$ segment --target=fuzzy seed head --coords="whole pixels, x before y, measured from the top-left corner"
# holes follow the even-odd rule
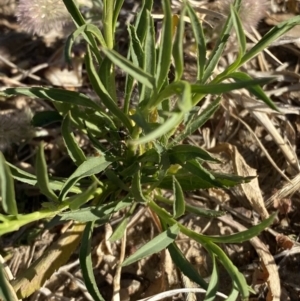
[[[239,11],[239,15],[242,23],[244,27],[248,32],[252,32],[252,27],[256,28],[260,20],[264,18],[266,16],[267,8],[267,1],[265,0],[242,0],[241,2],[241,6]],[[227,16],[229,15],[230,11],[230,5],[234,3],[234,0],[221,0],[220,3],[220,9],[223,14]]]
[[[17,18],[22,28],[28,32],[41,35],[47,33],[52,29],[60,30],[65,24],[71,20],[68,12],[62,0],[20,0],[17,7],[16,14]]]

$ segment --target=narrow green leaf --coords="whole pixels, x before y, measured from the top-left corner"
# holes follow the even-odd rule
[[[105,48],[102,48],[102,50],[107,57],[116,65],[129,74],[138,81],[150,88],[154,88],[154,78],[149,74],[145,72],[140,68],[136,66],[128,60],[116,52],[116,51]]]
[[[186,211],[196,214],[198,216],[200,216],[208,218],[212,218],[222,216],[226,214],[226,212],[222,211],[208,210],[210,209],[202,208],[197,206],[193,206],[185,203]],[[164,203],[174,206],[174,202],[171,200],[167,198],[163,197],[159,195],[155,195],[155,199]]]
[[[259,79],[255,79],[245,80],[233,83],[228,83],[210,84],[204,85],[196,84],[192,84],[191,87],[193,93],[206,94],[211,94],[213,95],[225,93],[238,89],[249,88],[255,85],[263,85],[268,83],[274,79],[272,78],[257,78]]]
[[[72,132],[70,127],[71,123],[71,114],[69,111],[68,113],[64,118],[62,124],[62,130],[61,128],[63,138],[69,155],[75,164],[78,166],[85,161],[86,161],[86,159],[85,155],[82,150],[79,146]]]
[[[196,206],[186,205],[186,211],[196,214],[198,216],[202,216],[208,218],[213,218],[225,215],[227,213],[224,211],[220,211],[210,210],[205,208],[201,208]]]
[[[138,67],[143,68],[144,55],[144,51],[140,42],[137,36],[135,27],[131,25],[128,26],[128,30],[130,41],[130,53],[131,59],[134,65]]]
[[[118,19],[122,6],[124,2],[124,0],[115,0],[114,9],[113,22],[112,27],[113,25],[113,30],[114,32],[117,24]]]
[[[89,77],[90,80],[94,90],[97,93],[101,100],[110,112],[120,119],[127,128],[127,129],[131,130],[132,126],[130,121],[128,117],[120,110],[114,101],[109,94],[105,87],[101,81],[99,76],[96,71],[92,57],[91,53],[88,46],[88,50],[85,59],[86,66]]]
[[[72,210],[76,210],[80,208],[83,205],[94,197],[94,193],[95,193],[97,189],[97,186],[94,182],[91,186],[82,193],[71,197],[66,201],[69,203],[69,208]]]
[[[71,64],[71,59],[72,47],[75,41],[78,37],[79,35],[83,35],[83,37],[86,37],[85,33],[89,33],[96,37],[97,40],[99,41],[100,45],[106,47],[106,43],[102,34],[98,27],[92,24],[84,24],[78,28],[70,35],[68,37],[65,44],[64,52],[64,56],[67,62]],[[94,53],[97,58],[99,65],[101,61],[102,60],[100,55],[99,52],[98,48],[94,49],[94,42],[87,37],[85,40],[89,43]]]
[[[115,77],[113,76],[112,75],[114,71],[114,67],[111,61],[106,57],[101,62],[99,70],[97,71],[100,81],[105,88],[108,94],[115,104],[117,98],[116,95]]]
[[[232,279],[234,283],[237,287],[241,295],[243,301],[244,300],[248,300],[249,296],[249,291],[247,283],[245,278],[243,274],[238,271],[238,270],[224,252],[221,248],[216,245],[212,243],[209,243],[206,247],[206,249],[216,254],[218,259],[222,264]]]
[[[123,236],[129,221],[129,215],[122,219],[122,220],[117,226],[112,235],[109,239],[110,242],[114,242],[122,238]]]
[[[112,169],[107,169],[105,172],[105,174],[110,181],[120,189],[124,190],[125,191],[129,191],[129,189],[128,187]]]
[[[140,167],[139,163],[137,161],[133,161],[133,163],[125,168],[125,169],[119,172],[120,176],[124,177],[126,179],[133,177],[135,174],[136,173],[139,171]]]
[[[123,112],[128,115],[129,115],[130,106],[131,102],[130,102],[132,98],[132,95],[134,87],[134,78],[128,74],[126,74],[125,87],[125,93],[124,98],[125,96],[124,103]]]
[[[73,186],[82,178],[90,176],[95,175],[105,170],[111,163],[111,162],[106,161],[106,159],[102,156],[100,157],[93,157],[89,158],[80,165],[76,170],[67,180],[61,190],[61,192],[59,196],[59,200],[62,201]]]
[[[253,179],[256,177],[247,176],[249,177],[243,177],[233,174],[226,174],[216,173],[212,171],[210,173],[215,177],[224,188],[227,187],[231,187],[235,186],[239,184],[248,183]]]
[[[147,23],[146,21],[145,23],[146,17],[146,13],[152,11],[153,4],[153,0],[142,0],[141,8],[137,14],[136,15],[135,23],[134,26],[137,30],[137,34],[141,42],[144,43],[145,37],[148,30]]]
[[[240,58],[245,54],[246,48],[246,39],[242,23],[236,9],[231,5],[230,7],[233,24],[235,28],[236,33],[240,49],[239,50],[239,58]]]
[[[222,184],[218,181],[214,175],[207,170],[196,160],[190,160],[183,164],[181,163],[183,168],[188,171],[195,176],[212,185],[212,186],[221,188],[222,186]]]
[[[21,182],[32,186],[36,186],[37,182],[37,180],[36,176],[20,169],[13,165],[7,162],[7,164],[9,167],[12,175],[14,179]],[[49,183],[50,188],[53,190],[61,190],[64,184],[64,181],[60,180],[55,180],[51,179]],[[75,187],[73,186],[70,190],[70,192],[75,193],[77,194],[82,192],[82,191],[79,187]]]
[[[105,301],[104,299],[101,295],[97,286],[96,280],[93,271],[93,266],[91,256],[91,241],[94,224],[93,222],[92,222],[87,223],[87,224],[83,234],[82,239],[79,256],[81,269],[84,281],[87,289],[90,294],[95,301]]]
[[[175,81],[180,80],[183,74],[184,66],[184,55],[183,48],[184,44],[183,41],[185,26],[184,18],[186,13],[186,6],[184,6],[180,14],[180,15],[176,31],[175,39],[173,45],[172,53],[174,61],[175,71]]]
[[[213,73],[213,72],[219,61],[225,48],[227,42],[232,28],[232,20],[231,15],[229,15],[222,30],[212,52],[211,53],[207,61],[202,79],[202,82],[205,83]]]
[[[181,112],[186,113],[190,111],[193,107],[191,92],[191,86],[188,82],[182,81],[183,87],[183,89],[181,97],[179,97],[177,105]]]
[[[36,176],[25,171],[7,162],[8,167],[9,165],[10,171],[14,179],[23,183],[33,186],[35,186],[37,182],[37,180]]]
[[[246,301],[249,296],[249,291],[245,277],[241,274],[228,257],[221,248],[211,241],[209,237],[195,232],[191,230],[184,226],[180,225],[180,231],[203,246],[207,251],[216,255],[218,260],[220,261],[236,285],[242,296]]]
[[[253,46],[242,58],[240,63],[240,67],[242,65],[254,57],[269,46],[275,41],[282,36],[287,32],[297,25],[299,25],[300,23],[300,16],[297,16],[290,18],[287,20],[282,22],[275,26],[260,39],[258,43]]]
[[[135,145],[140,144],[144,144],[148,142],[150,142],[162,136],[175,129],[182,120],[184,115],[185,114],[180,112],[178,113],[172,113],[170,118],[164,123],[148,134],[140,138],[135,140],[132,140],[129,142]]]
[[[234,286],[230,294],[226,300],[224,301],[236,301],[239,295],[239,292],[237,288],[235,287]]]
[[[202,82],[204,71],[206,59],[206,42],[203,30],[202,25],[195,11],[191,5],[187,2],[186,1],[186,5],[188,10],[189,19],[190,18],[196,44],[197,48],[197,81]]]
[[[15,197],[15,192],[13,176],[12,177],[11,171],[8,165],[7,164],[2,152],[0,152],[0,187],[1,199],[2,207],[5,213],[12,215],[17,215],[18,211],[16,202]]]
[[[250,239],[258,235],[266,228],[273,224],[275,218],[277,214],[275,211],[269,218],[268,218],[262,221],[260,224],[253,226],[249,229],[235,234],[222,236],[215,237],[211,236],[207,236],[212,242],[219,243],[241,243]]]
[[[67,9],[71,15],[74,21],[77,26],[78,27],[79,27],[85,24],[84,18],[83,17],[80,11],[75,4],[75,2],[73,1],[67,0],[63,0],[64,3]]]
[[[272,100],[267,96],[262,88],[258,85],[255,85],[247,87],[247,90],[257,97],[259,99],[263,101],[271,108],[277,111],[279,111],[279,110]],[[228,78],[232,78],[236,81],[239,82],[251,80],[253,79],[247,74],[243,72],[234,72],[230,74],[229,73]]]
[[[86,23],[80,11],[77,6],[76,7],[75,1],[65,0],[63,0],[64,3],[72,17],[73,20],[77,28],[78,28],[87,24]],[[85,40],[91,45],[92,45],[93,50],[98,60],[99,65],[101,61],[101,58],[99,52],[97,54],[97,44],[92,33],[90,32],[85,32],[85,30],[82,34]]]
[[[171,83],[163,88],[158,95],[154,95],[151,100],[149,104],[147,104],[147,108],[156,108],[160,103],[161,105],[162,101],[174,95],[182,95],[183,92],[185,87],[188,83],[186,81],[180,80],[181,81],[176,81]]]
[[[196,177],[192,174],[187,172],[184,172],[180,170],[176,174],[176,178],[179,182],[184,192],[185,191],[191,191],[201,189],[206,189],[214,187],[213,185],[209,183],[198,177]],[[166,175],[161,181],[158,186],[158,187],[163,189],[172,190],[172,182],[173,177],[170,175]]]
[[[185,213],[185,201],[183,192],[179,182],[175,179],[177,178],[173,176],[173,192],[174,196],[173,209],[173,217],[176,218],[180,217],[181,216]]]
[[[198,158],[204,161],[208,161],[217,163],[221,163],[220,161],[215,158],[208,152],[200,147],[188,144],[178,144],[167,150],[168,157],[171,164],[178,164],[183,163],[192,159]]]
[[[147,19],[147,14],[152,11],[153,4],[153,0],[143,0],[142,8],[138,14],[137,15],[136,19],[135,26],[139,39],[143,45],[147,33],[149,29],[146,21]]]
[[[156,64],[157,56],[156,58],[157,54],[155,47],[155,31],[153,18],[151,17],[151,13],[147,11],[146,15],[147,19],[145,21],[149,22],[148,23],[148,28],[145,40],[144,47],[143,46],[144,52],[143,69],[146,73],[151,75],[154,77],[156,72],[157,62]],[[145,85],[139,85],[141,86],[140,91],[140,96],[139,101],[140,103],[145,100],[146,101],[151,98],[151,94],[152,95],[154,91],[150,88]]]
[[[204,301],[212,301],[215,299],[218,288],[218,273],[215,255],[211,253],[211,257],[213,262],[213,268],[209,283],[205,297]]]
[[[34,98],[38,98],[47,99],[56,102],[63,102],[74,105],[77,105],[97,110],[101,109],[97,104],[85,95],[81,93],[73,91],[70,91],[53,88],[34,87],[26,88],[20,87],[22,88],[8,88],[2,91],[3,94],[7,96],[18,95],[23,95]]]
[[[177,246],[175,242],[172,242],[168,247],[171,257],[177,268],[178,267],[182,273],[194,282],[201,286],[202,288],[207,289],[208,285],[205,281],[199,274],[192,264],[187,260],[181,251]]]
[[[56,202],[58,201],[58,197],[57,196],[51,188],[49,184],[49,180],[47,166],[44,154],[44,146],[42,142],[39,146],[36,157],[35,167],[36,171],[37,179],[37,184],[42,194],[43,194],[51,200]]]
[[[96,222],[102,225],[108,222],[113,211],[114,208],[111,208],[110,213],[106,215],[102,214],[102,212],[97,208],[93,207],[89,207],[87,208],[82,208],[77,210],[71,211],[63,212],[59,214],[60,219],[58,220],[63,221],[70,221],[68,220],[75,221],[81,223]]]
[[[173,37],[172,30],[172,16],[171,5],[169,0],[163,0],[162,3],[164,16],[160,43],[159,47],[159,51],[157,67],[156,86],[158,91],[161,89],[168,75],[170,67],[171,62],[172,48],[172,41]]]
[[[147,202],[147,200],[144,195],[142,190],[141,183],[141,173],[139,169],[134,175],[133,177],[131,191],[132,195],[135,199],[138,202],[143,203]]]
[[[180,169],[175,172],[177,173],[172,173],[164,177],[162,181],[158,185],[159,188],[165,189],[172,190],[172,175],[175,175],[181,186],[184,191],[191,191],[201,189],[206,189],[211,188],[216,186],[215,182],[217,180],[219,186],[223,188],[233,187],[238,184],[249,182],[253,178],[247,178],[241,177],[234,175],[228,175],[212,173],[212,172],[208,173],[207,175],[207,171],[205,177],[210,181],[206,181],[203,177],[198,176],[183,169]],[[211,174],[215,177],[215,181],[210,180],[208,179],[210,178],[209,174]],[[147,182],[142,183],[147,185]],[[198,170],[195,171],[198,173]]]
[[[122,266],[126,266],[131,264],[143,258],[159,252],[166,248],[167,247],[172,243],[173,243],[177,236],[179,232],[179,228],[177,224],[175,224],[169,228],[165,231],[161,233],[153,239],[147,243],[139,249],[132,255],[125,260],[122,265]]]
[[[221,101],[221,97],[219,97],[214,100],[204,109],[200,115],[199,116],[197,112],[193,118],[189,119],[192,120],[187,124],[182,132],[173,139],[169,146],[169,147],[177,145],[180,141],[182,141],[187,137],[193,133],[208,121],[218,109]]]
[[[109,237],[109,241],[113,242],[122,238],[126,229],[130,218],[134,212],[135,209],[137,205],[138,204],[134,202],[131,207],[129,211],[128,211],[123,219],[118,225],[114,231],[114,232],[110,238]],[[119,210],[117,209],[119,208],[115,208],[115,211]]]
[[[102,205],[97,207],[93,206],[92,206],[85,208],[81,208],[76,210],[63,212],[59,213],[60,219],[61,220],[73,220],[75,221],[84,223],[97,221],[98,225],[99,223],[103,224],[107,222],[113,212],[126,208],[126,207],[131,205],[132,201],[133,200],[127,200],[120,203],[121,202],[113,202]]]

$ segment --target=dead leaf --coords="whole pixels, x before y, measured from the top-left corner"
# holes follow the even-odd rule
[[[257,171],[249,166],[241,155],[236,147],[228,143],[221,143],[214,148],[210,150],[214,152],[218,151],[222,151],[227,153],[230,155],[233,162],[234,171],[240,176],[247,177],[251,176],[253,177],[257,177]],[[255,211],[259,213],[262,219],[265,219],[269,217],[269,214],[265,206],[257,178],[254,178],[251,182],[240,185],[242,191],[251,206]]]
[[[290,198],[284,198],[280,199],[276,198],[274,200],[274,208],[277,209],[278,209],[279,213],[283,215],[287,215],[292,209],[292,202]]]
[[[285,250],[289,249],[288,250],[292,249],[293,245],[294,247],[294,242],[289,238],[285,235],[281,234],[277,234],[275,238],[278,246],[281,248],[285,249]]]
[[[42,257],[36,260],[29,268],[24,270],[16,279],[11,282],[16,293],[19,298],[25,298],[31,295],[38,289],[43,286],[45,282],[58,268],[66,263],[72,254],[79,244],[81,240],[82,234],[84,230],[86,225],[83,224],[76,223],[71,227],[54,242],[51,246],[47,248]]]

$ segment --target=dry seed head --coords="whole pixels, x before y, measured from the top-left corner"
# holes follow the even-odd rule
[[[265,0],[242,0],[241,2],[241,6],[239,11],[239,15],[242,23],[244,27],[244,29],[250,32],[252,31],[252,27],[256,28],[260,20],[264,18],[266,16],[267,8],[267,1]],[[234,3],[234,0],[223,0],[219,1],[219,6],[220,10],[224,15],[228,16],[230,12],[230,5]]]
[[[52,29],[61,29],[65,24],[71,20],[68,12],[62,0],[20,0],[17,7],[16,14],[17,18],[22,28],[28,32],[35,33],[40,35],[48,32]]]

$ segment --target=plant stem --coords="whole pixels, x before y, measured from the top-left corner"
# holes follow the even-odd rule
[[[114,37],[113,20],[113,16],[115,0],[105,0],[104,3],[103,23],[104,31],[104,36],[108,49],[113,49],[114,45]]]

